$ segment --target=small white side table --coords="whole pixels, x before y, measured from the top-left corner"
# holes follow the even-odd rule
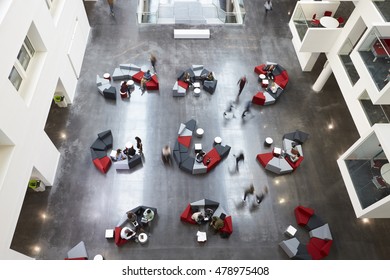
[[[105,234],[105,238],[110,239],[108,238],[113,238],[114,236],[114,230],[112,229],[106,229]]]
[[[217,144],[221,144],[222,140],[221,137],[216,137],[215,136],[214,141],[215,146]]]
[[[274,140],[270,137],[266,137],[265,139],[265,143],[269,146],[272,145],[273,141]]]
[[[200,88],[195,88],[194,91],[194,95],[195,97],[199,97],[201,92]]]
[[[104,260],[103,256],[101,254],[97,254],[97,256],[96,254],[93,260]]]
[[[148,237],[146,233],[140,233],[138,236],[138,241],[142,244],[146,243],[148,239]]]
[[[289,237],[294,237],[297,231],[297,229],[290,225],[289,225],[286,230],[285,232],[285,236],[286,235]]]
[[[203,136],[204,132],[205,131],[201,128],[198,128],[196,131],[196,135],[200,138]]]

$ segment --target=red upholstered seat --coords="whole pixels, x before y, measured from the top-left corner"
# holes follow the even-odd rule
[[[208,152],[204,157],[203,162],[204,165],[207,166],[207,172],[208,172],[216,166],[221,160],[221,158],[219,154],[216,149],[217,148],[214,148]],[[210,159],[210,161],[207,165],[207,160]]]
[[[178,85],[183,88],[187,90],[189,86],[188,83],[184,82],[185,81],[178,80]]]
[[[260,64],[262,65],[259,65],[254,68],[254,72],[255,72],[260,75],[261,74],[267,74],[265,73],[267,72],[262,69],[267,65],[263,64]]]
[[[191,142],[192,136],[179,136],[178,138],[178,142],[186,147],[189,147]]]
[[[263,93],[264,92],[258,92],[257,94],[253,96],[252,101],[253,104],[262,105],[264,105],[266,100],[266,98]]]
[[[256,157],[260,164],[265,168],[268,163],[273,157],[273,153],[266,153],[262,154],[258,154]]]
[[[122,229],[121,227],[115,227],[114,232],[114,237],[115,243],[117,246],[121,246],[127,243],[130,240],[123,239],[121,238],[120,233]]]
[[[64,260],[88,260],[88,258],[84,257],[79,257],[75,258],[64,258]]]
[[[196,224],[196,223],[192,218],[192,214],[193,214],[190,204],[188,204],[184,211],[182,213],[180,217],[181,220],[185,222],[187,222],[192,224]]]
[[[132,76],[132,78],[134,81],[135,82],[140,83],[142,78],[143,78],[144,74],[144,73],[145,72],[141,71],[137,73]]]
[[[292,162],[289,156],[287,155],[285,158],[286,160],[294,170],[298,168],[299,164],[300,165],[304,158],[303,156],[300,156],[296,162]]]
[[[219,231],[222,233],[226,233],[230,235],[233,231],[232,218],[231,216],[226,216],[228,217],[225,217],[224,221],[224,225]]]
[[[108,156],[104,156],[104,157],[99,159],[99,158],[94,159],[93,162],[96,168],[100,171],[105,174],[109,169],[111,165],[111,161],[109,157]]]
[[[310,218],[314,213],[314,210],[310,208],[301,206],[297,206],[294,210],[294,213],[296,218],[297,224],[301,226],[305,226],[308,222]]]
[[[282,73],[276,76],[275,77],[275,83],[279,85],[280,87],[284,89],[286,87],[289,80],[287,71],[285,70],[283,71],[282,72]]]
[[[151,78],[151,80],[146,83],[146,89],[149,90],[158,90],[159,88],[159,81],[158,83],[157,75],[154,74]]]
[[[307,249],[308,253],[312,256],[312,259],[317,260],[323,259],[325,257],[329,254],[331,246],[333,242],[333,240],[325,240],[314,237],[312,237],[307,245]]]

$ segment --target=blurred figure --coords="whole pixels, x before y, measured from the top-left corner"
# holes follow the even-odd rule
[[[255,190],[254,187],[253,183],[252,185],[251,183],[249,187],[245,189],[244,193],[243,202],[246,202],[246,199],[248,195],[253,195]]]
[[[235,108],[234,103],[233,101],[230,101],[226,110],[223,114],[224,117],[228,119],[233,118],[235,118],[234,111]]]
[[[257,204],[259,204],[260,205],[263,200],[268,193],[268,187],[265,185],[262,192],[260,194],[256,194],[256,200]]]
[[[243,118],[246,117],[247,114],[250,113],[250,110],[252,103],[251,101],[247,101],[245,108],[245,110],[243,112],[241,117]]]
[[[239,163],[240,161],[244,161],[244,156],[243,152],[241,152],[236,156],[237,155],[233,155],[236,159],[236,170],[238,173],[239,169]]]
[[[170,145],[165,145],[162,150],[162,158],[163,162],[169,164],[170,166],[171,162],[171,150],[169,146]]]
[[[110,12],[111,16],[114,16],[114,0],[107,0],[108,6],[109,4]]]
[[[242,91],[247,83],[248,83],[246,76],[247,75],[245,75],[241,77],[238,82],[237,85],[239,85],[239,90],[237,98],[238,97],[239,97],[242,92]]]
[[[140,155],[143,155],[143,145],[141,139],[137,136],[136,135],[135,139],[137,143],[136,146]]]
[[[150,61],[153,68],[154,73],[156,73],[156,64],[157,60],[155,55],[153,54],[151,54],[150,57]]]

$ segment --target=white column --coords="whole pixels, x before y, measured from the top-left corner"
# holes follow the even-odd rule
[[[321,72],[316,81],[312,87],[313,90],[317,92],[321,91],[324,85],[332,73],[332,70],[328,61],[326,61]]]

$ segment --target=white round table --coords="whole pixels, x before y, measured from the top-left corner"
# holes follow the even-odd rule
[[[133,88],[134,86],[134,81],[132,80],[128,80],[126,84],[127,84],[128,87]]]
[[[273,139],[271,137],[267,137],[265,138],[265,142],[267,145],[271,145],[273,143]]]
[[[104,79],[111,80],[111,77],[109,73],[104,73],[103,76]]]
[[[199,97],[201,92],[200,88],[195,88],[194,91],[194,95],[195,97]]]
[[[320,18],[320,23],[323,27],[330,28],[337,28],[339,25],[339,23],[337,19],[333,17],[329,16],[324,16]]]
[[[97,254],[97,256],[96,254],[93,260],[104,260],[103,256],[101,254]]]
[[[138,241],[142,244],[146,243],[148,239],[148,237],[146,233],[140,233],[138,236]]]
[[[259,77],[261,80],[265,79],[267,77],[263,74],[260,74]]]
[[[221,137],[215,137],[214,142],[214,144],[221,144],[222,140]]]
[[[382,166],[380,171],[381,173],[382,178],[386,181],[386,183],[390,184],[390,163],[387,163]]]
[[[203,136],[204,132],[205,131],[201,128],[199,128],[196,130],[196,134],[199,138]]]

